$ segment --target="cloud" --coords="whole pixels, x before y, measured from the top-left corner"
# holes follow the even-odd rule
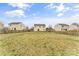
[[[58,18],[59,17],[63,16],[66,12],[71,10],[71,8],[69,7],[65,7],[65,4],[63,3],[58,4],[60,5],[50,4],[46,6],[45,7],[45,8],[52,9],[53,10],[54,9],[57,13]]]
[[[52,9],[53,7],[53,3],[51,3],[46,6],[43,8],[48,8]]]
[[[21,3],[8,3],[8,5],[10,5],[12,7],[17,8],[15,10],[7,11],[5,13],[7,16],[12,17],[19,16],[17,17],[23,16],[21,17],[26,17],[25,12],[26,10],[30,10],[30,9],[33,4],[29,5],[31,4]]]
[[[56,16],[60,17],[64,15],[63,13],[60,13]]]
[[[13,7],[17,7],[17,8],[25,10],[26,9],[31,8],[32,5],[24,3],[9,3],[9,5]]]
[[[79,11],[79,4],[78,4],[74,6],[73,6],[72,10],[77,11]]]
[[[79,11],[79,8],[75,9],[73,10],[75,11]]]
[[[79,18],[79,14],[74,14],[76,15],[70,16],[73,18]]]
[[[57,12],[65,11],[64,10],[65,8],[63,4],[58,5],[60,6],[55,7]]]
[[[75,8],[79,8],[79,4],[75,6]]]
[[[34,13],[32,15],[33,17],[37,15],[38,14]]]
[[[17,17],[21,16],[25,17],[24,11],[22,10],[11,10],[13,11],[9,11],[5,12],[6,15],[10,17],[12,17],[19,16]]]
[[[45,7],[45,8],[52,9],[56,9],[56,12],[65,12],[71,9],[69,7],[65,7],[64,4],[65,3],[60,3],[60,5],[58,5],[58,6],[54,4],[50,4],[46,6]]]

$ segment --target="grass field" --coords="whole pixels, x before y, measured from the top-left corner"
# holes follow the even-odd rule
[[[79,36],[69,35],[64,34],[60,34],[52,32],[25,32],[21,33],[14,33],[4,34],[0,34],[0,55],[3,56],[70,56],[74,55],[74,56],[78,55],[79,57]]]

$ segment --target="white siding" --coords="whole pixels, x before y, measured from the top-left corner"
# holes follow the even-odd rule
[[[16,30],[23,30],[27,28],[22,24],[10,24],[12,25],[8,28],[11,30],[14,30],[16,27]]]
[[[54,31],[61,31],[62,26],[60,25],[55,25],[54,29],[56,30]]]
[[[39,31],[37,30],[42,31],[46,31],[46,27],[42,26],[35,26],[34,29],[34,31]]]
[[[62,28],[62,25],[57,24],[57,26],[56,24],[54,28],[56,32],[57,31],[65,31],[69,29],[69,26],[65,26],[65,24]]]
[[[69,28],[69,30],[79,30],[79,26],[78,28],[76,25],[70,25]]]

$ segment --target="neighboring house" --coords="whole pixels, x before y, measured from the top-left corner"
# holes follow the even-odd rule
[[[58,24],[54,26],[55,31],[67,31],[69,29],[69,25],[65,24]]]
[[[79,30],[79,24],[75,23],[73,23],[69,26],[69,30]]]
[[[46,25],[44,24],[34,24],[34,31],[46,31]]]
[[[4,28],[4,24],[0,22],[0,32],[1,34]]]
[[[26,29],[25,25],[21,22],[11,22],[13,23],[9,23],[9,30],[19,31],[26,30]]]

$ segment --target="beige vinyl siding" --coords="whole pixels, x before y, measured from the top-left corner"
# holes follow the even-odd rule
[[[69,28],[69,26],[64,24],[58,25],[60,24],[58,24],[54,26],[55,31],[67,31]]]
[[[46,31],[46,27],[45,24],[41,25],[42,24],[36,24],[38,25],[34,26],[34,31]]]
[[[37,30],[42,31],[46,31],[46,28],[42,26],[36,26],[35,28],[34,26],[34,31],[39,31]]]
[[[9,28],[11,30],[23,30],[27,28],[22,24],[11,24]]]
[[[69,28],[69,30],[79,30],[79,27],[78,27],[74,25],[70,25]]]

